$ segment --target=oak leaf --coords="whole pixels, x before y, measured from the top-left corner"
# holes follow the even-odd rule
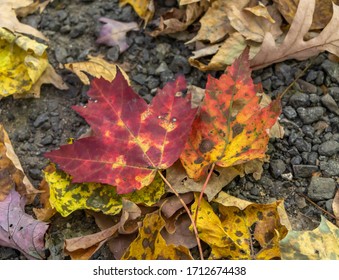
[[[106,46],[115,46],[115,45],[119,46],[119,49],[120,53],[121,53],[128,49],[129,46],[126,41],[126,35],[128,31],[135,30],[135,31],[139,30],[138,26],[136,22],[132,22],[126,23],[103,17],[99,19],[99,21],[105,23],[102,27],[100,31],[100,35],[96,41],[96,43],[108,45]]]
[[[192,259],[190,252],[186,247],[182,246],[168,245],[162,236],[160,231],[165,227],[165,222],[157,212],[146,215],[143,221],[143,225],[139,230],[139,234],[135,240],[131,244],[121,259],[130,260],[187,260]]]
[[[338,260],[339,258],[339,229],[323,217],[321,217],[321,222],[319,226],[312,231],[289,231],[286,237],[280,241],[280,247],[282,259],[293,260],[329,260],[327,259]]]
[[[333,4],[333,15],[327,26],[323,29],[319,35],[307,41],[303,39],[311,27],[315,6],[315,0],[300,0],[297,11],[289,30],[282,43],[276,43],[274,38],[270,32],[266,33],[259,52],[251,60],[250,64],[252,69],[262,68],[275,63],[289,59],[293,59],[302,60],[318,54],[322,51],[327,51],[335,55],[339,56],[339,34],[338,30],[339,20],[339,6]]]
[[[81,139],[70,145],[63,146],[58,150],[47,153],[45,156],[53,160],[65,171],[73,177],[73,182],[93,182],[109,184],[116,187],[119,194],[130,192],[148,185],[152,182],[158,170],[168,168],[177,160],[186,142],[197,109],[191,109],[191,94],[185,94],[186,84],[182,76],[175,81],[167,84],[153,99],[149,106],[140,96],[135,93],[124,78],[119,70],[112,83],[102,79],[94,79],[88,94],[91,99],[86,107],[75,106],[75,110],[84,117],[94,131],[94,136]]]
[[[202,199],[197,220],[197,228],[199,233],[199,237],[210,246],[212,250],[209,259],[275,259],[280,258],[279,242],[287,233],[287,228],[281,224],[278,208],[282,206],[282,201],[264,205],[245,202],[239,202],[238,198],[229,199],[231,198],[215,200],[219,203],[219,217],[213,210],[212,206],[203,199]],[[198,195],[197,193],[195,202],[191,207],[193,216],[197,208]],[[226,206],[222,205],[223,201],[226,201]]]
[[[218,79],[213,78],[209,75],[206,87],[206,93],[200,109],[199,113],[192,126],[192,130],[183,152],[180,157],[189,177],[198,180],[205,175],[208,168],[213,163],[221,167],[228,167],[244,163],[254,159],[264,158],[269,138],[269,130],[276,122],[281,110],[280,99],[275,100],[263,109],[260,105],[260,98],[255,91],[255,87],[251,78],[247,51],[229,67],[223,75]]]
[[[312,24],[310,28],[311,30],[316,29],[321,29],[325,27],[331,19],[333,11],[332,7],[332,3],[339,5],[339,0],[316,0],[316,4],[315,9],[316,13],[313,14],[313,19]],[[273,0],[277,5],[279,10],[286,20],[287,22],[291,24],[296,13],[298,5],[300,1],[298,0]]]
[[[44,236],[48,226],[46,223],[38,221],[24,212],[25,199],[18,194],[13,188],[4,201],[0,201],[0,246],[10,247],[18,250],[24,254],[29,259],[41,259],[45,258],[44,249],[45,249],[44,242]]]

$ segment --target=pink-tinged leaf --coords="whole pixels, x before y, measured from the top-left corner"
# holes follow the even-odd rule
[[[4,201],[0,201],[0,246],[9,247],[19,250],[29,259],[44,259],[44,236],[48,227],[47,223],[40,222],[24,212],[25,199],[18,194],[15,190],[11,190],[11,191]]]
[[[139,30],[137,23],[133,22],[126,23],[117,21],[115,20],[103,17],[98,20],[98,21],[105,23],[102,27],[100,31],[100,34],[96,42],[100,44],[104,44],[109,46],[113,46],[118,45],[121,53],[123,52],[129,47],[126,41],[126,33],[132,30],[136,31]]]
[[[116,77],[111,83],[103,79],[94,79],[88,94],[91,99],[86,107],[74,106],[75,110],[86,119],[94,132],[94,136],[78,140],[74,144],[62,146],[59,150],[50,152],[44,155],[58,164],[62,169],[73,177],[73,182],[97,182],[109,184],[117,187],[117,192],[121,194],[130,192],[148,185],[152,182],[158,169],[165,169],[172,165],[179,157],[183,149],[191,128],[197,109],[191,109],[191,93],[185,94],[186,84],[184,77],[178,77],[176,81],[167,83],[163,90],[159,90],[149,106],[137,93],[136,95],[119,70]]]

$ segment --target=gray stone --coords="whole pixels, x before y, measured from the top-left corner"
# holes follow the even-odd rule
[[[308,163],[312,165],[315,165],[317,162],[318,157],[318,153],[314,151],[313,151],[309,153],[308,159]]]
[[[67,50],[63,47],[61,46],[57,46],[55,50],[55,54],[56,60],[60,63],[64,63],[66,58],[67,58],[69,54],[68,54]]]
[[[339,87],[331,87],[329,88],[328,89],[328,93],[333,97],[336,102],[339,102]]]
[[[134,81],[141,85],[145,85],[146,83],[147,76],[144,74],[139,73],[139,74],[134,75],[132,78]]]
[[[331,140],[329,141],[327,141],[321,144],[318,149],[319,154],[325,156],[331,156],[339,152],[339,143],[337,141]]]
[[[33,124],[34,127],[36,128],[40,126],[45,122],[48,121],[49,118],[48,113],[44,113],[40,115],[36,118],[36,119]]]
[[[169,70],[168,66],[167,66],[166,62],[163,61],[163,63],[162,61],[155,71],[155,75],[156,74],[160,75],[161,73]]]
[[[315,105],[319,105],[318,104],[320,100],[320,97],[316,94],[310,94],[310,100],[311,104]]]
[[[289,100],[289,104],[295,108],[304,107],[306,107],[310,105],[309,94],[307,94],[300,92],[297,91],[291,96]]]
[[[297,117],[297,113],[294,108],[290,106],[285,106],[287,107],[283,108],[283,114],[289,119],[293,119]]]
[[[322,107],[318,107],[304,108],[302,107],[297,109],[298,114],[304,124],[310,124],[317,121],[321,119],[321,118],[325,112],[325,109]]]
[[[315,201],[318,201],[325,200],[333,198],[336,190],[336,181],[330,178],[316,177],[312,177],[310,184],[308,188],[308,194],[309,198]]]
[[[106,54],[106,58],[111,61],[114,62],[116,62],[118,60],[120,52],[120,50],[119,46],[114,46],[110,48],[109,48]]]
[[[315,129],[310,125],[304,125],[302,128],[302,130],[305,135],[305,136],[310,137],[314,137]]]
[[[325,176],[339,176],[339,161],[334,160],[330,160],[327,162],[321,161],[320,164],[320,168]]]
[[[298,138],[294,143],[295,147],[297,148],[299,152],[310,152],[311,150],[311,144],[306,141],[302,138]]]
[[[279,63],[275,65],[275,74],[279,79],[280,80],[284,82],[284,84],[288,85],[289,84],[293,81],[293,75],[292,77],[293,72],[291,66],[284,63]]]
[[[37,180],[41,180],[42,176],[41,177],[42,173],[41,170],[40,170],[36,168],[31,168],[33,169],[29,169],[29,175],[32,179]]]
[[[306,77],[306,81],[309,82],[313,81],[317,78],[318,74],[318,72],[313,70],[310,70],[307,75]]]
[[[295,177],[302,178],[307,178],[312,176],[312,174],[318,171],[318,166],[312,165],[293,165],[293,170]]]
[[[87,24],[82,22],[80,24],[79,22],[76,26],[75,25],[72,29],[70,33],[70,37],[74,39],[75,38],[77,38],[84,34],[87,28]]]
[[[331,80],[337,83],[339,83],[339,64],[331,61],[330,60],[326,60],[322,63],[321,67],[323,68],[327,75],[329,75],[331,78]]]
[[[187,59],[187,58],[184,57],[179,55],[176,55],[172,61],[169,67],[171,71],[172,70],[175,73],[189,74],[191,71],[191,67]]]
[[[309,94],[315,93],[313,94],[317,93],[317,87],[314,85],[303,80],[299,79],[297,82],[297,84],[298,84],[301,91]]]
[[[322,104],[330,111],[338,115],[339,115],[339,108],[336,102],[332,97],[330,94],[325,94],[321,99]]]
[[[333,203],[334,199],[330,199],[326,201],[325,206],[327,211],[331,213],[332,211],[333,213]]]
[[[158,87],[160,83],[159,80],[153,77],[149,77],[147,83],[148,88],[150,89],[154,89]]]
[[[283,174],[286,169],[286,165],[283,160],[279,159],[275,159],[277,160],[271,160],[270,165],[270,170],[273,177],[277,178]]]
[[[48,145],[52,143],[53,141],[53,137],[50,135],[48,135],[42,139],[41,144],[44,145]]]
[[[325,77],[324,73],[322,71],[318,71],[318,74],[316,79],[315,82],[316,85],[319,86],[323,85],[324,81],[324,77]]]
[[[293,157],[290,162],[292,165],[299,165],[302,161],[302,159],[300,155],[297,155]]]

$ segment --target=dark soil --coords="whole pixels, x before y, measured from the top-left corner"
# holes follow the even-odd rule
[[[68,138],[77,138],[89,128],[84,120],[71,109],[71,105],[87,103],[87,89],[74,74],[61,68],[62,63],[83,61],[87,55],[104,55],[110,61],[129,66],[128,72],[134,88],[146,101],[150,101],[156,90],[181,72],[185,75],[189,84],[205,87],[207,75],[190,66],[187,61],[192,50],[182,42],[166,37],[153,38],[147,35],[149,29],[128,32],[129,49],[119,56],[116,48],[97,45],[95,41],[101,26],[98,20],[102,16],[126,22],[141,22],[130,6],[120,8],[117,0],[72,0],[54,0],[41,15],[33,14],[21,20],[35,27],[44,33],[49,39],[49,60],[70,88],[66,91],[61,91],[49,85],[43,85],[40,99],[25,99],[15,100],[11,97],[0,100],[0,121],[7,131],[25,172],[37,188],[42,178],[42,170],[48,163],[43,154],[58,147],[66,142]],[[265,203],[278,199],[283,199],[294,229],[299,230],[313,229],[318,224],[323,213],[297,193],[304,193],[325,210],[332,212],[332,203],[335,191],[338,187],[339,165],[339,77],[339,65],[330,61],[325,53],[312,60],[312,65],[305,74],[283,98],[283,113],[279,119],[286,131],[283,139],[270,140],[269,147],[270,162],[264,165],[264,174],[258,182],[251,176],[236,179],[223,189],[236,197],[256,202]],[[65,259],[62,250],[63,239],[92,233],[98,231],[93,219],[80,210],[66,218],[57,215],[53,218],[46,240],[50,254],[49,259]],[[282,92],[309,62],[286,61],[252,73],[255,83],[262,82],[265,92],[273,97]],[[12,249],[0,247],[0,259],[24,259],[20,253]],[[98,259],[109,259],[113,258],[108,248],[104,247],[92,257]],[[176,1],[157,1],[161,7],[175,5]],[[312,178],[313,172],[320,172],[320,179]],[[217,76],[222,73],[208,73]],[[333,97],[329,101],[326,95]]]

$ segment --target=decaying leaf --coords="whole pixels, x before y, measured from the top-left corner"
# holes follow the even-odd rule
[[[190,252],[186,247],[182,246],[168,245],[160,233],[163,228],[166,222],[161,218],[157,212],[146,215],[143,221],[143,225],[139,230],[139,234],[135,240],[131,244],[122,258],[128,260],[185,260],[192,259]]]
[[[154,8],[154,4],[153,0],[120,0],[120,4],[121,6],[125,6],[126,4],[130,4],[138,15],[141,18],[145,21],[145,25],[151,20],[154,14],[155,9]]]
[[[319,35],[307,41],[304,40],[304,37],[311,27],[315,6],[315,0],[300,0],[297,11],[293,19],[291,26],[282,43],[276,43],[271,33],[267,31],[259,52],[256,55],[250,62],[252,70],[265,67],[271,64],[290,59],[303,60],[316,55],[323,51],[327,51],[335,55],[339,56],[339,34],[338,30],[339,20],[339,6],[333,4],[333,16],[328,24]]]
[[[75,73],[79,78],[85,85],[89,85],[90,81],[88,77],[85,73],[87,73],[94,77],[99,78],[101,77],[110,82],[115,78],[117,70],[117,65],[110,63],[106,61],[101,57],[95,57],[88,55],[88,61],[65,64],[65,68]],[[119,69],[127,80],[129,80],[127,74],[120,67]]]
[[[289,231],[286,237],[280,241],[280,248],[282,259],[293,260],[330,260],[339,260],[339,229],[323,217],[321,217],[321,222],[319,226],[312,231]]]
[[[140,190],[123,196],[117,194],[113,186],[96,183],[71,183],[71,177],[63,172],[59,171],[54,171],[50,172],[46,171],[44,174],[45,179],[49,186],[50,190],[50,200],[51,206],[57,210],[63,217],[67,216],[76,210],[83,209],[88,209],[96,211],[101,211],[106,214],[111,215],[116,215],[122,210],[122,199],[123,197],[139,204],[152,205],[158,201],[164,193],[164,183],[160,177],[156,176],[154,180],[151,184]]]
[[[102,79],[94,79],[88,94],[91,99],[86,107],[75,106],[75,110],[84,117],[93,129],[95,136],[80,139],[73,144],[63,146],[58,150],[47,153],[45,156],[58,163],[61,168],[73,177],[73,182],[98,182],[116,186],[118,194],[127,193],[148,185],[152,182],[158,170],[168,168],[177,160],[187,139],[197,109],[191,109],[191,94],[182,93],[186,88],[186,83],[182,76],[175,81],[169,83],[154,97],[149,105],[137,94],[130,87],[119,70],[112,83]]]
[[[160,35],[171,34],[184,31],[185,30],[205,12],[208,6],[207,0],[203,0],[196,3],[192,3],[184,7],[176,8],[171,9],[161,16],[160,21],[158,28],[151,33],[152,36],[156,36]]]
[[[0,201],[4,201],[13,188],[17,190],[21,195],[26,197],[28,203],[32,202],[35,196],[38,192],[33,186],[25,175],[19,160],[17,156],[14,151],[13,147],[9,138],[3,126],[0,123]]]
[[[198,214],[197,225],[199,236],[202,240],[211,246],[211,252],[210,259],[275,259],[280,258],[279,242],[287,233],[287,228],[281,224],[278,210],[277,209],[282,203],[282,201],[264,205],[256,204],[250,204],[246,206],[245,202],[240,203],[238,199],[234,199],[236,207],[232,205],[229,198],[226,206],[219,204],[220,219],[214,212],[212,207],[203,199],[201,202]],[[197,193],[195,203],[191,206],[192,214],[195,214],[199,195]],[[241,210],[236,206],[240,205],[245,209]],[[226,199],[219,199],[218,202],[221,203]]]
[[[166,178],[171,184],[175,190],[179,193],[197,192],[201,192],[202,188],[204,184],[204,180],[198,181],[197,182],[187,176],[185,170],[180,162],[178,162],[166,170]],[[221,168],[217,167],[211,177],[204,193],[206,194],[209,201],[213,199],[221,190],[237,176],[244,176],[244,173],[234,167],[225,168]]]
[[[18,36],[10,32],[3,28],[0,28],[0,48],[1,46],[0,58],[1,62],[0,67],[0,98],[14,94],[18,95],[23,94],[29,91],[34,83],[38,80],[48,65],[48,61],[46,51],[47,46],[39,43],[25,36]]]
[[[135,31],[139,30],[138,26],[136,22],[132,22],[126,23],[103,17],[99,19],[100,22],[105,23],[102,27],[100,31],[100,34],[96,42],[100,44],[104,44],[108,46],[115,46],[115,45],[119,46],[120,53],[121,53],[128,49],[128,45],[126,41],[126,35],[128,31],[135,30]]]
[[[35,220],[30,216],[24,212],[25,199],[18,194],[13,188],[4,201],[0,201],[0,246],[10,247],[18,250],[24,254],[29,259],[41,259],[45,258],[44,251],[44,236],[48,226],[46,223]]]
[[[139,227],[139,222],[134,222],[131,230],[131,225],[129,230],[126,234],[125,223],[131,223],[141,215],[140,209],[134,204],[126,200],[123,200],[123,209],[122,214],[120,218],[116,219],[116,216],[105,216],[101,213],[91,213],[95,218],[97,224],[102,231],[96,233],[84,236],[68,239],[65,240],[64,249],[65,253],[73,259],[79,260],[83,260],[90,259],[95,252],[101,248],[101,246],[114,236],[117,237],[118,233],[123,233],[128,236],[132,235],[132,237]]]
[[[316,0],[316,4],[315,9],[316,13],[313,14],[313,20],[310,29],[321,29],[325,27],[328,23],[332,17],[333,11],[332,3],[339,5],[339,0]],[[273,0],[277,5],[279,10],[286,20],[291,24],[295,16],[299,2],[299,0]]]
[[[42,39],[48,42],[48,40],[41,32],[30,26],[22,23],[18,21],[16,11],[20,11],[24,8],[33,4],[34,0],[19,0],[21,1],[13,0],[2,0],[0,4],[0,28],[5,28],[13,32],[28,34]]]
[[[272,102],[265,108],[261,108],[260,103],[260,97],[256,94],[254,85],[250,75],[251,71],[249,70],[248,51],[243,53],[241,57],[235,61],[218,80],[209,76],[206,88],[206,93],[198,115],[193,123],[192,130],[183,152],[180,157],[182,163],[189,177],[198,180],[204,176],[209,166],[213,163],[221,167],[228,167],[240,164],[256,159],[264,158],[269,138],[269,130],[276,122],[281,110],[280,100],[278,99]]]

